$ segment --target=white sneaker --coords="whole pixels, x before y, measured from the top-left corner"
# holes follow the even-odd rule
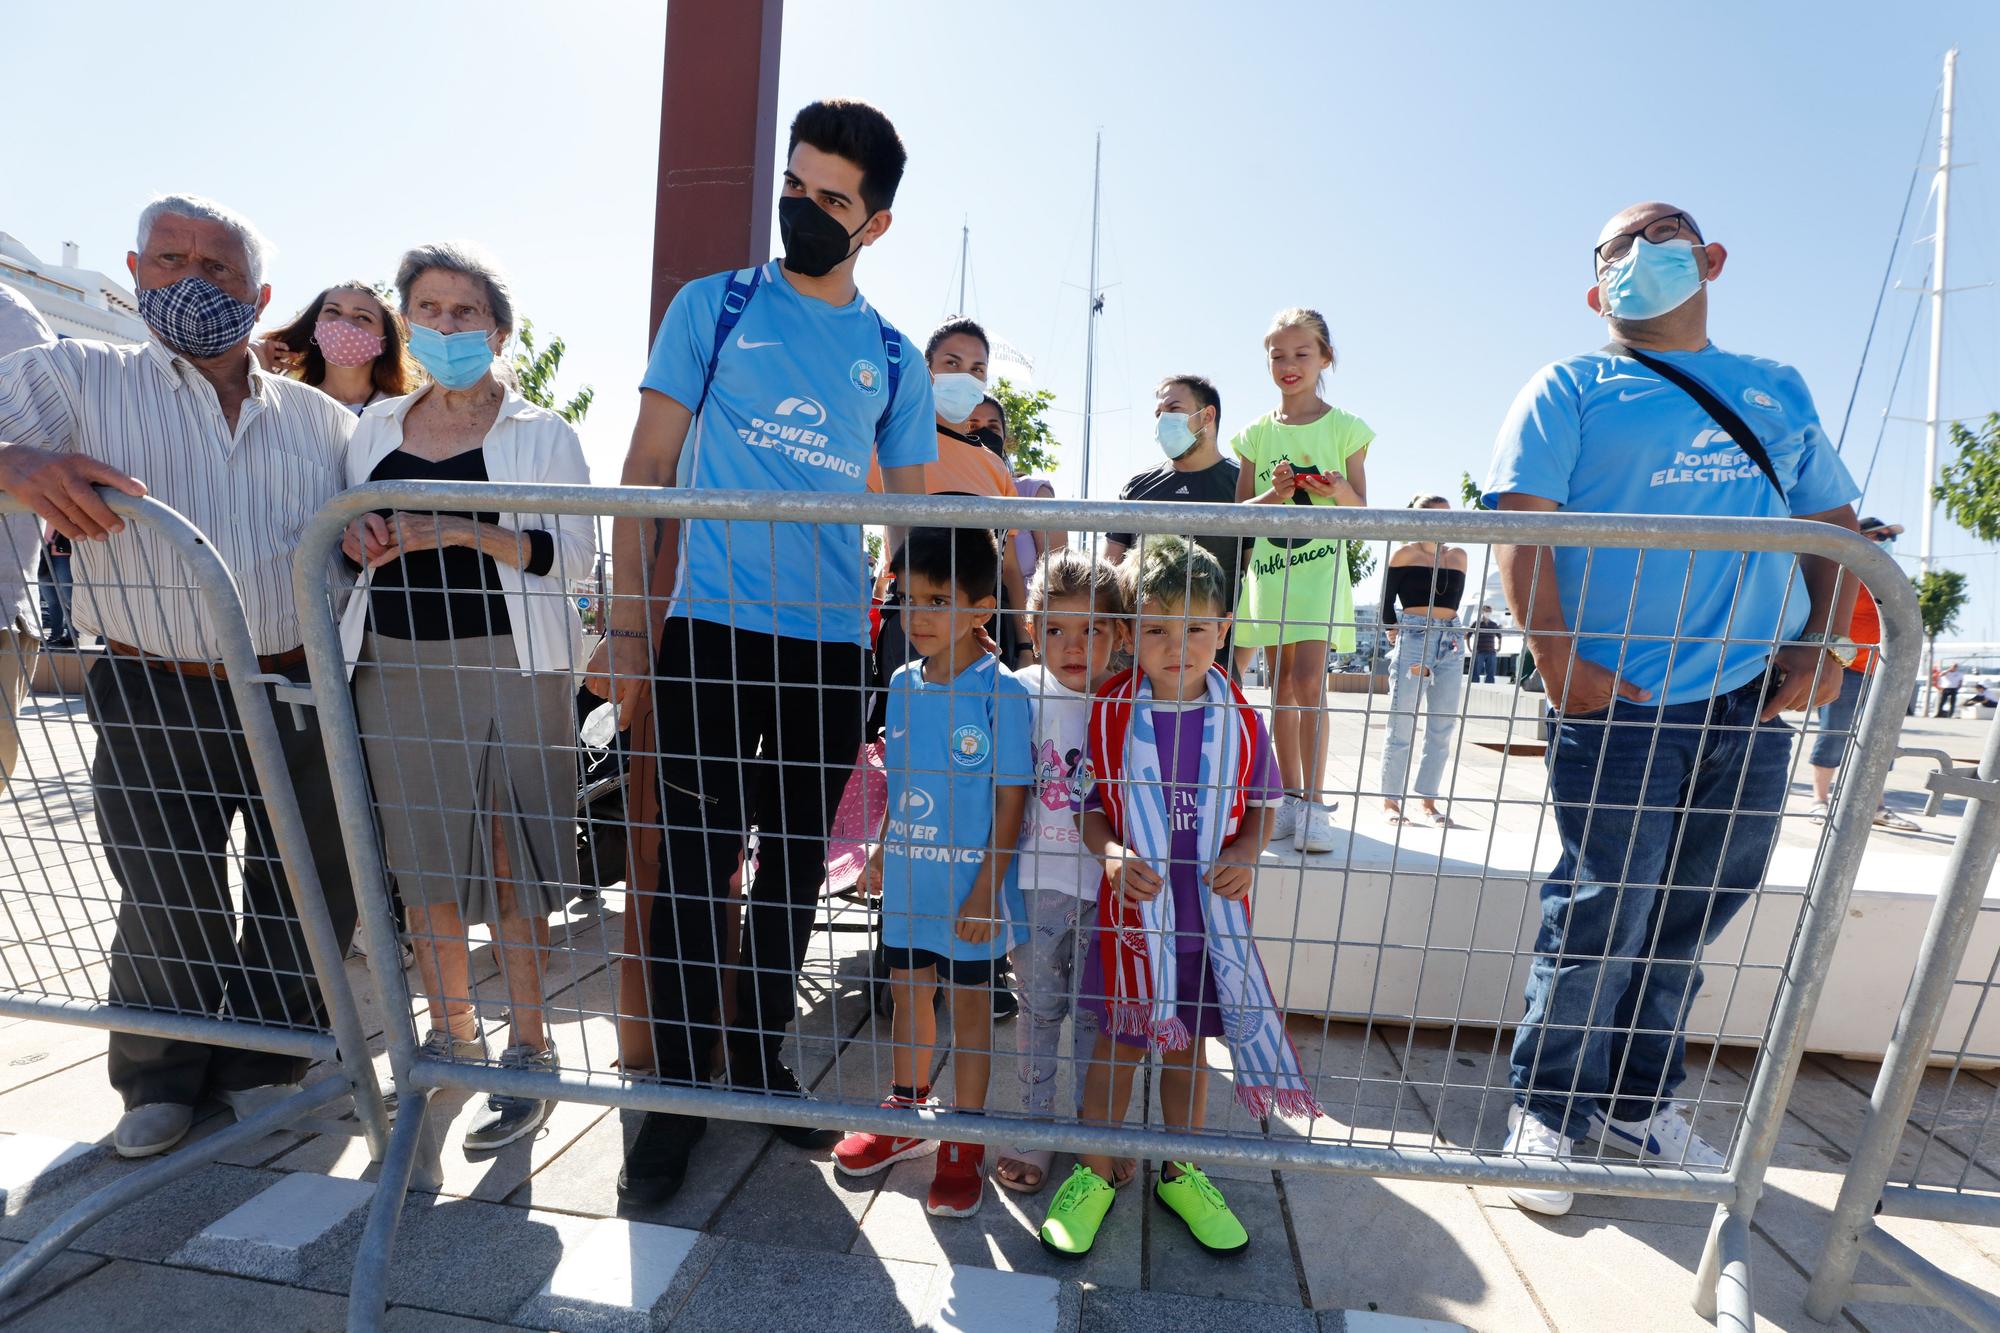
[[[1570,1156],[1574,1146],[1572,1140],[1547,1126],[1517,1104],[1509,1110],[1509,1133],[1503,1151],[1509,1155],[1548,1160],[1555,1160]],[[1564,1216],[1573,1205],[1573,1193],[1561,1190],[1516,1187],[1507,1189],[1508,1197],[1521,1209],[1549,1216]]]
[[[1806,817],[1811,821],[1818,824],[1823,824],[1830,815],[1830,808],[1828,802],[1819,801],[1812,804],[1806,812]]]
[[[1921,826],[1914,821],[1900,814],[1890,810],[1886,807],[1879,807],[1873,818],[1874,826],[1907,832],[1922,832]]]
[[[1301,798],[1286,794],[1276,807],[1270,837],[1270,845],[1274,847],[1294,836],[1302,807],[1306,804]]]
[[[1334,850],[1337,845],[1337,836],[1335,828],[1335,812],[1338,804],[1322,804],[1302,801],[1293,838],[1293,845],[1296,850],[1309,853],[1322,853]]]
[[[1642,1159],[1691,1168],[1721,1169],[1725,1164],[1724,1155],[1693,1131],[1689,1120],[1680,1113],[1685,1103],[1673,1102],[1664,1106],[1649,1120],[1628,1121],[1608,1118],[1601,1109],[1592,1112],[1588,1136],[1606,1147],[1616,1149]]]

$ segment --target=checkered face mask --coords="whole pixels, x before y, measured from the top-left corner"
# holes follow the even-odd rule
[[[188,277],[163,288],[141,289],[137,292],[141,318],[168,346],[185,355],[200,358],[215,357],[246,338],[252,330],[257,314],[257,306],[240,301],[201,277]]]

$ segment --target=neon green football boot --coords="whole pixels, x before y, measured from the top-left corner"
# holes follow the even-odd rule
[[[1173,1212],[1185,1223],[1196,1242],[1213,1254],[1236,1254],[1246,1249],[1249,1243],[1247,1232],[1229,1208],[1222,1195],[1201,1170],[1190,1163],[1172,1163],[1182,1174],[1171,1180],[1161,1178],[1155,1189],[1155,1199]]]
[[[1039,1233],[1041,1244],[1053,1253],[1079,1259],[1091,1250],[1104,1219],[1116,1197],[1114,1187],[1088,1167],[1078,1163],[1055,1197]]]

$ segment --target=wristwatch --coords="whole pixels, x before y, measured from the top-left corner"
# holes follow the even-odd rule
[[[1862,646],[1847,637],[1823,632],[1809,632],[1799,636],[1797,642],[1804,645],[1819,645],[1845,667],[1850,667],[1860,658]]]

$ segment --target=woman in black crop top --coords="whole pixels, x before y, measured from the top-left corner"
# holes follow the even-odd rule
[[[1385,570],[1381,621],[1394,648],[1387,736],[1382,753],[1383,808],[1393,824],[1410,822],[1402,809],[1408,790],[1410,755],[1420,715],[1424,720],[1424,737],[1415,785],[1426,820],[1441,828],[1458,827],[1437,803],[1458,722],[1465,666],[1465,637],[1459,611],[1467,577],[1468,557],[1465,550],[1428,541],[1404,544],[1391,555]],[[1442,496],[1422,494],[1410,501],[1410,508],[1449,509],[1451,504]]]

